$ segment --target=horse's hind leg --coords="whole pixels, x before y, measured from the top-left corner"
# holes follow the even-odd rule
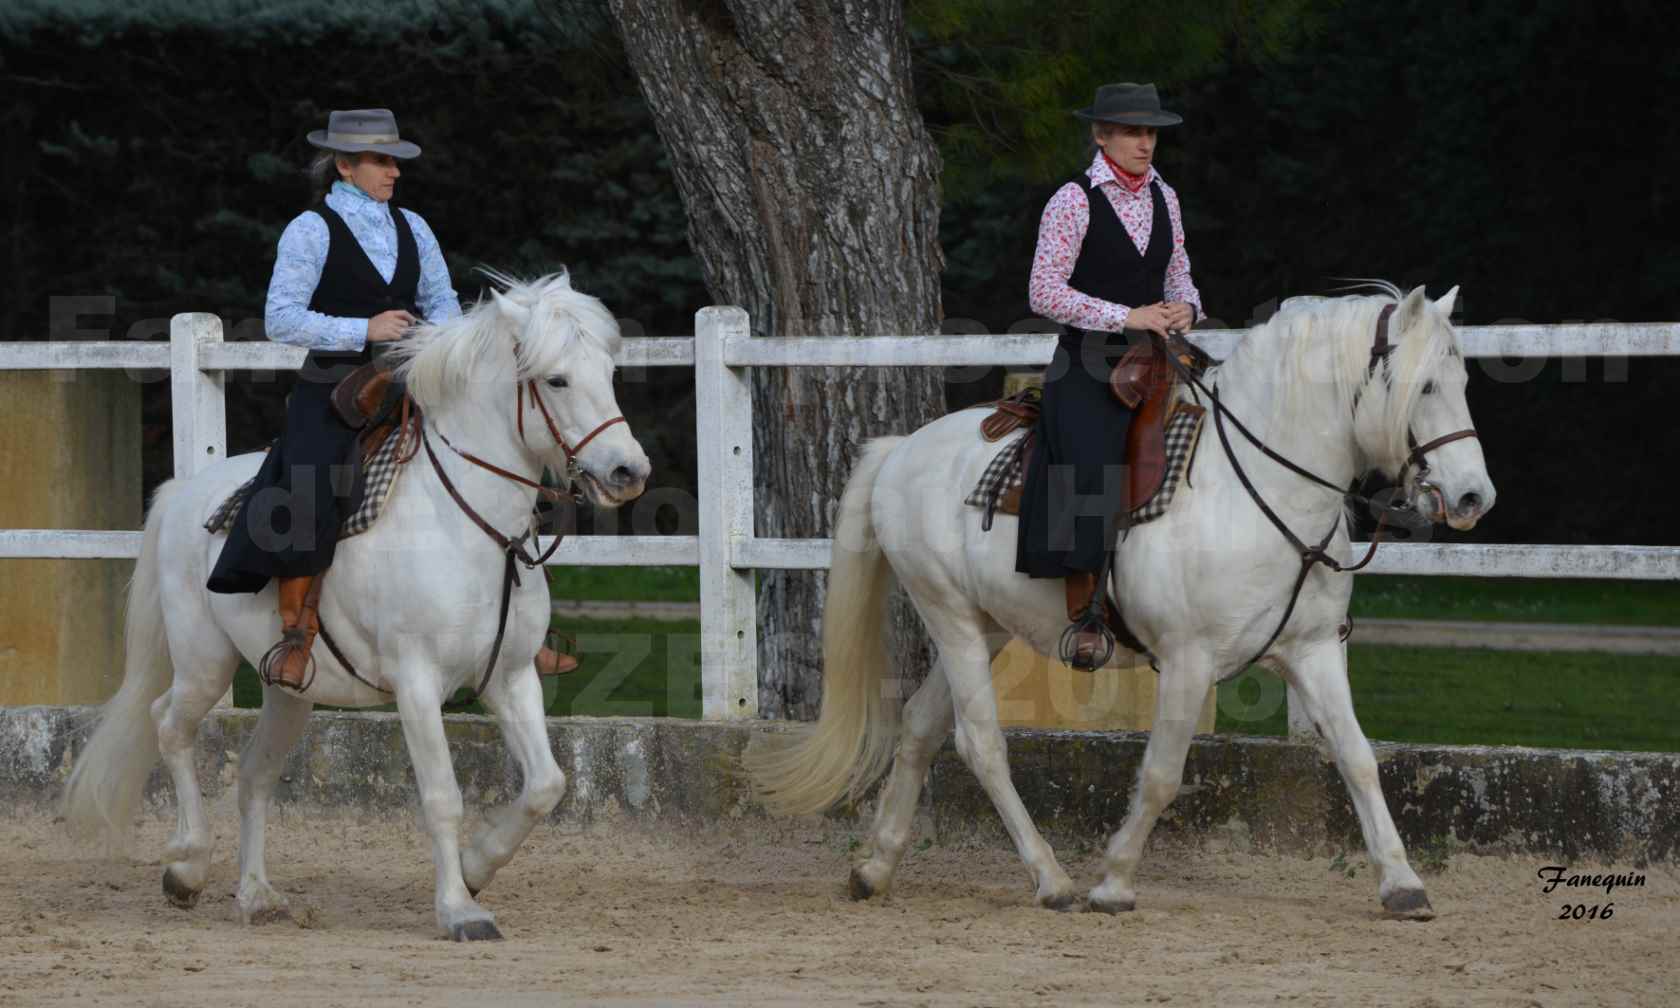
[[[546,728],[540,681],[533,668],[525,668],[495,679],[481,700],[498,718],[506,741],[524,777],[521,793],[509,803],[490,812],[461,857],[462,876],[469,891],[476,897],[499,869],[507,864],[538,822],[551,812],[565,793],[566,780],[553,755]]]
[[[853,899],[866,899],[886,892],[909,840],[914,814],[927,770],[942,743],[953,727],[954,715],[950,688],[943,672],[936,668],[906,704],[900,741],[887,784],[880,792],[870,857],[851,871],[849,890]]]
[[[978,779],[997,810],[1022,859],[1034,877],[1038,904],[1054,910],[1077,909],[1081,903],[1073,884],[1033,822],[1012,782],[991,674],[992,649],[983,632],[983,619],[978,612],[960,615],[949,608],[923,607],[917,592],[911,592],[939,650],[939,669],[948,679],[954,704],[956,751]]]
[[[1212,662],[1200,654],[1166,655],[1162,662],[1154,721],[1126,820],[1112,838],[1105,853],[1105,878],[1088,895],[1091,910],[1109,913],[1133,910],[1135,903],[1134,877],[1147,839],[1163,810],[1176,796],[1181,783],[1184,765],[1200,713],[1213,682]]]
[[[210,861],[211,834],[195,766],[195,742],[200,723],[231,684],[239,656],[227,640],[209,641],[170,633],[169,644],[175,672],[170,689],[154,702],[150,711],[157,728],[160,755],[172,778],[177,804],[177,827],[165,853],[167,863],[161,884],[169,901],[182,908],[194,907],[207,880]]]
[[[265,827],[270,801],[286,757],[305,728],[313,703],[294,693],[277,687],[265,687],[263,705],[257,726],[240,757],[238,799],[241,821],[239,856],[239,882],[236,900],[242,922],[253,926],[289,918],[288,900],[270,886],[265,869]]]
[[[1284,673],[1299,695],[1313,724],[1328,743],[1355,806],[1369,856],[1382,872],[1378,893],[1386,912],[1426,920],[1434,915],[1421,880],[1411,867],[1381,791],[1377,765],[1372,749],[1356,719],[1347,679],[1345,645],[1334,640],[1314,644],[1285,666]]]

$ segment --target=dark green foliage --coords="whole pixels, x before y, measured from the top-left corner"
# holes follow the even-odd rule
[[[1680,320],[1675,193],[1663,168],[1680,148],[1680,70],[1663,48],[1669,33],[1660,6],[1543,2],[1447,9],[1418,0],[1377,5],[1314,0],[1109,7],[1052,0],[911,0],[908,6],[919,93],[945,157],[945,311],[953,331],[1043,331],[1026,306],[1026,277],[1043,199],[1083,164],[1081,127],[1070,115],[1102,81],[1154,78],[1187,124],[1165,132],[1158,162],[1183,199],[1194,272],[1214,317],[1247,325],[1290,294],[1323,293],[1351,275],[1463,288],[1462,321]],[[212,309],[227,318],[233,338],[257,338],[275,238],[308,197],[298,172],[311,152],[301,137],[334,107],[388,104],[425,151],[398,189],[438,231],[463,295],[477,293],[476,263],[529,273],[570,265],[579,283],[648,335],[685,334],[706,295],[660,145],[599,0],[291,0],[17,0],[0,7],[0,221],[5,221],[0,339],[161,337],[171,312]],[[1638,359],[1522,365],[1472,361],[1472,400],[1500,503],[1470,540],[1673,544],[1672,508],[1652,489],[1678,461],[1666,417],[1680,360]],[[623,374],[621,401],[654,461],[658,485],[693,490],[692,382],[681,368]],[[237,379],[230,389],[230,448],[261,446],[278,426],[283,383]],[[167,384],[146,390],[148,485],[169,471]],[[53,317],[51,297],[111,295],[115,314]],[[996,394],[995,373],[948,390],[954,404]]]
[[[37,339],[75,327],[106,339],[160,337],[175,311],[215,311],[226,320],[230,338],[260,338],[264,297],[278,233],[311,199],[300,170],[315,151],[302,140],[334,108],[388,105],[425,154],[407,165],[396,199],[421,211],[439,237],[464,303],[480,294],[479,263],[524,276],[570,267],[577,287],[604,299],[634,336],[691,332],[693,311],[706,301],[662,150],[605,22],[587,5],[565,17],[545,17],[529,0],[482,3],[200,3],[84,3],[25,5],[0,18],[0,67],[8,78],[0,200],[6,202],[8,268],[0,272],[9,311],[0,316],[0,340]],[[637,422],[665,485],[692,486],[692,377],[679,368],[624,375],[620,403]],[[284,382],[239,376],[230,387],[230,450],[249,450],[271,439],[281,416]],[[146,396],[149,486],[169,471],[167,385],[159,383]],[[116,313],[54,321],[52,296],[113,295]]]
[[[1680,148],[1680,70],[1666,49],[1670,31],[1658,5],[1547,3],[1446,8],[1418,0],[1385,4],[1320,2],[1241,5],[1269,27],[1186,16],[1165,29],[1149,19],[1140,48],[1115,43],[1110,28],[1131,23],[1134,7],[1046,35],[1032,26],[1071,16],[1058,2],[1006,5],[1014,38],[979,19],[980,4],[940,1],[911,5],[932,26],[950,9],[966,39],[922,54],[929,121],[950,124],[945,153],[956,180],[940,226],[948,260],[945,311],[989,331],[1045,331],[1047,322],[1029,323],[1026,286],[1039,213],[1050,191],[1084,165],[1077,121],[1065,111],[1087,103],[1093,81],[1155,78],[1186,124],[1164,130],[1157,163],[1181,195],[1195,276],[1210,314],[1231,327],[1253,324],[1289,295],[1328,293],[1349,277],[1379,277],[1441,293],[1459,283],[1463,323],[1680,320],[1676,192],[1664,167]],[[1679,462],[1669,420],[1680,360],[1637,359],[1615,361],[1471,362],[1471,401],[1500,502],[1477,530],[1465,536],[1438,530],[1439,541],[1675,544],[1671,504],[1653,490]],[[989,113],[977,121],[962,104],[961,82],[978,77],[976,105]],[[1034,132],[1044,109],[1062,117],[1066,134]],[[1182,38],[1187,63],[1164,58],[1159,37]],[[1041,170],[1037,150],[1048,145],[1062,158],[1060,171]],[[1210,24],[1226,30],[1217,46],[1200,30]]]

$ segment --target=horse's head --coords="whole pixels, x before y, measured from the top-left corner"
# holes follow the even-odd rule
[[[1355,437],[1367,462],[1399,482],[1402,492],[1421,515],[1460,530],[1470,529],[1493,506],[1495,494],[1466,400],[1467,373],[1450,318],[1458,292],[1456,286],[1438,301],[1429,301],[1421,285],[1392,304],[1375,308],[1366,337],[1371,340],[1369,353],[1350,355],[1357,370],[1353,408]],[[1386,321],[1381,318],[1388,307],[1393,308]]]
[[[424,329],[400,346],[409,388],[424,410],[458,406],[463,394],[470,398],[474,413],[503,428],[530,462],[576,481],[596,506],[618,507],[641,495],[652,466],[622,417],[613,389],[614,355],[621,343],[616,320],[598,299],[574,290],[565,272],[521,283],[495,273],[490,276],[501,288],[457,320]]]

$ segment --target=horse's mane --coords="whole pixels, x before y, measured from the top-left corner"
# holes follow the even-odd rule
[[[1256,368],[1282,388],[1273,390],[1270,429],[1299,415],[1307,391],[1333,382],[1336,403],[1351,414],[1357,397],[1366,401],[1362,423],[1376,425],[1382,434],[1385,455],[1396,461],[1407,455],[1408,420],[1425,385],[1456,350],[1456,338],[1450,325],[1434,324],[1435,305],[1425,297],[1421,311],[1409,321],[1391,318],[1389,337],[1395,347],[1375,381],[1367,379],[1377,318],[1385,305],[1403,302],[1406,294],[1386,281],[1363,281],[1351,290],[1375,292],[1366,296],[1298,297],[1286,300],[1276,314],[1249,333],[1231,359],[1243,358],[1242,369]]]
[[[436,407],[479,381],[539,379],[559,371],[580,353],[599,353],[611,359],[620,348],[621,339],[616,320],[598,298],[573,290],[564,270],[526,282],[488,268],[480,270],[495,286],[491,297],[480,300],[459,317],[421,327],[390,349],[400,375],[422,410]]]

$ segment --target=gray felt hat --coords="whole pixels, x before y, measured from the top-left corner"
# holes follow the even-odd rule
[[[1152,84],[1119,83],[1099,86],[1091,108],[1074,111],[1075,115],[1085,120],[1132,125],[1165,126],[1181,124],[1183,120],[1179,115],[1162,110],[1156,87]]]
[[[393,113],[387,109],[359,109],[330,112],[327,130],[310,131],[306,139],[312,145],[329,150],[347,153],[380,152],[401,159],[417,158],[421,151],[417,145],[400,139]]]

